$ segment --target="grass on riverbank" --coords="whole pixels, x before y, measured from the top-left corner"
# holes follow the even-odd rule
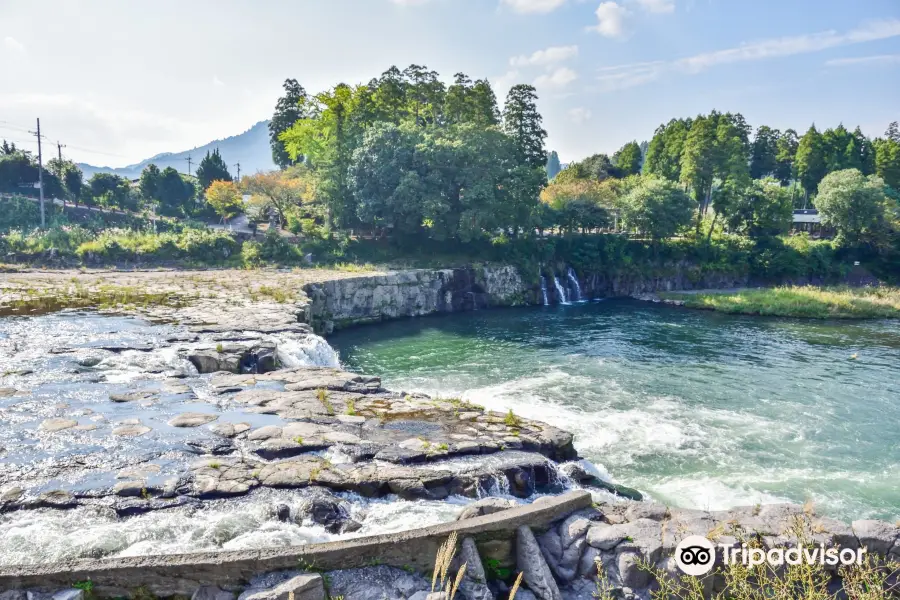
[[[829,319],[900,318],[900,288],[882,286],[861,288],[838,287],[788,286],[765,289],[751,289],[732,292],[690,293],[669,292],[658,294],[662,299],[680,303],[689,308],[705,309],[734,314]]]

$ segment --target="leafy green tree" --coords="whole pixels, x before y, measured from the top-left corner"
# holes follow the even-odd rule
[[[213,181],[232,181],[232,177],[228,170],[227,166],[220,154],[217,147],[212,153],[208,151],[206,156],[202,159],[197,169],[196,174],[199,183],[200,189],[204,191],[210,186]]]
[[[61,160],[57,158],[50,160],[47,164],[47,170],[52,174],[55,179],[54,184],[58,182],[60,189],[58,195],[67,199],[72,200],[77,204],[80,198],[83,185],[83,174],[74,162],[69,160]]]
[[[823,178],[818,187],[818,194],[816,198],[816,207],[824,224],[833,227],[843,241],[851,243],[862,241],[885,224],[885,208],[886,198],[884,181],[876,176],[864,176],[858,169],[848,169],[830,173]]]
[[[804,190],[807,198],[816,191],[818,185],[827,172],[827,157],[823,137],[813,124],[799,142],[795,162],[796,176]]]
[[[106,173],[95,173],[88,183],[91,195],[94,199],[94,201],[104,207],[112,209],[118,208],[123,209],[130,207],[130,181],[114,174]]]
[[[470,106],[465,122],[470,123],[482,127],[498,126],[501,122],[501,116],[496,96],[489,81],[485,79],[480,79],[474,83]]]
[[[304,110],[308,97],[304,88],[294,79],[286,79],[283,85],[284,93],[277,101],[275,111],[268,125],[273,160],[282,170],[295,163],[297,159],[291,157],[286,150],[280,136],[299,120],[309,116]]]
[[[775,169],[772,175],[784,185],[788,185],[795,177],[795,168],[794,164],[797,153],[799,142],[796,131],[792,129],[788,129],[779,136],[777,141],[776,162]]]
[[[719,157],[717,150],[717,125],[714,114],[708,117],[700,116],[694,120],[685,140],[681,160],[681,181],[691,192],[699,207],[699,216],[703,215],[711,200],[712,188],[718,165]]]
[[[551,151],[548,156],[546,168],[548,181],[552,181],[559,173],[562,169],[558,154],[556,151]]]
[[[599,182],[612,177],[617,178],[621,177],[622,173],[613,163],[606,154],[595,154],[581,161],[569,164],[566,168],[558,174],[557,178],[561,183],[572,182],[578,180],[591,180]]]
[[[792,224],[793,209],[790,191],[781,185],[777,179],[769,177],[761,180],[755,180],[746,188],[738,190],[733,199],[733,204],[729,207],[727,222],[730,230],[756,238],[779,235],[787,232]]]
[[[679,181],[681,177],[682,156],[685,142],[693,123],[691,119],[673,119],[667,124],[658,127],[647,149],[644,164],[644,172],[650,175],[657,175],[673,181]]]
[[[755,179],[759,179],[776,173],[778,165],[779,142],[781,135],[777,129],[773,129],[767,126],[760,126],[757,130],[752,146],[751,156],[750,173],[751,178]]]
[[[521,84],[511,88],[508,94],[503,114],[503,131],[514,140],[519,150],[521,162],[533,168],[544,168],[546,163],[546,153],[544,147],[544,142],[548,134],[542,127],[542,118],[537,108],[537,93],[533,86]]]
[[[875,154],[875,174],[883,179],[886,184],[895,190],[900,191],[900,141],[896,141],[889,136],[885,139],[876,140],[874,144]]]
[[[886,131],[885,136],[886,139],[893,142],[900,143],[900,123],[895,121],[891,123]]]
[[[619,172],[619,177],[625,177],[640,174],[642,168],[643,160],[642,152],[640,146],[635,140],[626,144],[618,151],[613,155],[613,161]]]
[[[190,214],[192,202],[196,196],[197,191],[193,182],[181,175],[178,171],[171,167],[168,167],[161,172],[157,192],[160,213],[169,216],[184,216]]]
[[[377,120],[399,124],[405,118],[407,105],[406,94],[407,85],[403,75],[396,66],[392,67],[383,73],[376,83],[373,99],[377,114]]]
[[[13,145],[4,147],[3,153],[0,157],[0,192],[22,192],[26,188],[34,189],[34,184],[38,182],[39,176],[38,169],[30,154],[17,149]]]
[[[650,237],[654,242],[674,235],[689,224],[693,215],[693,203],[690,197],[674,183],[660,177],[646,176],[622,199],[623,211],[622,216],[626,226],[637,231],[643,235]]]
[[[144,168],[139,179],[139,190],[142,197],[148,202],[157,202],[159,199],[160,185],[162,174],[156,165],[151,163]]]

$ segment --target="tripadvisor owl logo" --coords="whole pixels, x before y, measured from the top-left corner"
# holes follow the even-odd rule
[[[840,566],[862,565],[865,559],[866,548],[855,549],[849,548],[827,547],[823,544],[816,546],[799,545],[786,548],[774,548],[766,549],[755,547],[749,547],[745,542],[739,546],[733,544],[719,544],[724,566],[739,564],[753,568],[765,564],[776,568],[784,565],[817,564],[825,566]],[[694,535],[684,539],[676,546],[674,558],[679,569],[687,575],[702,576],[711,571],[716,560],[716,546],[705,537]]]
[[[688,575],[699,576],[706,574],[712,569],[715,561],[715,547],[713,543],[703,536],[694,535],[685,538],[677,545],[674,556],[677,565],[681,571]]]

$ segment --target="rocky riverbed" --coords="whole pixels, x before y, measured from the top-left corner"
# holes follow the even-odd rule
[[[341,370],[335,352],[298,317],[306,301],[296,274],[273,273],[266,290],[235,273],[162,273],[93,274],[68,278],[55,274],[21,274],[3,280],[2,307],[16,315],[0,320],[0,513],[0,564],[37,563],[63,559],[292,544],[401,529],[451,519],[470,501],[493,492],[521,499],[558,492],[582,480],[616,490],[582,467],[558,465],[577,459],[571,433],[509,413],[495,413],[464,401],[384,389],[379,379]],[[244,523],[231,522],[237,510],[253,516]],[[102,305],[99,311],[84,312],[90,299]],[[73,304],[80,308],[45,314],[39,313]]]

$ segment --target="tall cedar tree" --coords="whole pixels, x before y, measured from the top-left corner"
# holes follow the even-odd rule
[[[289,155],[280,136],[283,132],[289,129],[299,120],[307,116],[303,108],[307,104],[308,96],[304,88],[294,79],[287,79],[282,86],[286,94],[278,99],[273,116],[268,125],[270,142],[273,160],[282,170],[302,160],[302,156],[295,160]]]
[[[232,181],[232,177],[228,170],[227,166],[220,154],[217,147],[212,153],[208,152],[206,156],[202,159],[198,168],[196,174],[201,190],[206,191],[213,181]]]
[[[513,138],[519,150],[521,161],[536,169],[546,167],[546,156],[544,145],[547,133],[542,127],[542,118],[536,106],[537,94],[533,86],[521,84],[513,87],[508,94],[503,115],[503,128],[506,134]]]
[[[820,182],[827,172],[827,162],[826,150],[822,134],[821,135],[813,124],[799,142],[795,160],[796,176],[804,190],[807,198],[815,192]]]

